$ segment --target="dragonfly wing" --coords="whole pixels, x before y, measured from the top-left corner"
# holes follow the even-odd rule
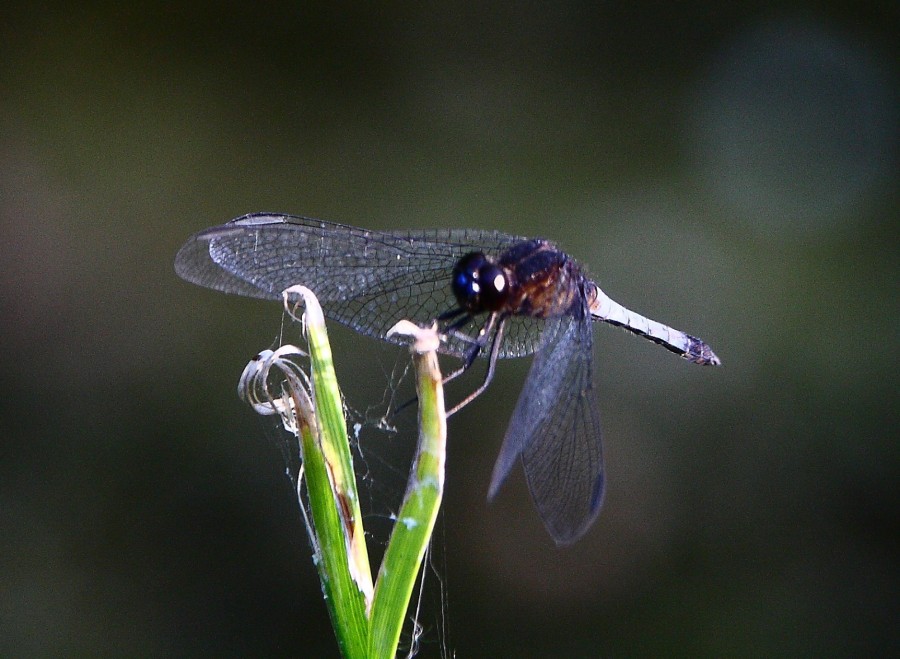
[[[401,318],[427,324],[458,305],[451,291],[451,271],[462,255],[479,250],[495,257],[524,238],[498,232],[469,229],[441,230],[374,231],[297,216],[255,213],[198,233],[183,246],[175,259],[176,272],[187,281],[220,291],[277,301],[286,287],[301,283],[315,292],[328,316],[366,335],[384,339],[387,330]],[[517,332],[505,340],[500,356],[517,356],[536,346],[541,327],[536,323],[516,323]],[[464,356],[471,344],[451,338],[442,351]],[[484,319],[474,319],[461,333],[475,335]]]
[[[604,487],[600,418],[592,383],[592,335],[589,317],[585,308],[581,314],[548,322],[545,342],[537,352],[508,428],[494,469],[489,496],[494,496],[509,473],[517,457],[521,458],[529,488],[537,508],[547,529],[558,544],[570,544],[582,536],[597,516],[601,507]]]

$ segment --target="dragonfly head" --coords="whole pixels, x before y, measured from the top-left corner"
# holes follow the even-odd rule
[[[480,252],[473,252],[461,258],[454,267],[452,283],[453,292],[460,306],[467,311],[474,314],[500,310],[508,297],[509,283],[505,271],[491,258]]]

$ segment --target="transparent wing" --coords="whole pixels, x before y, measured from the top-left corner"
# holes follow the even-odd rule
[[[174,265],[178,275],[190,282],[227,293],[280,301],[283,289],[301,283],[315,292],[328,316],[364,334],[381,339],[398,320],[406,318],[424,324],[457,307],[451,288],[451,272],[458,259],[471,251],[482,251],[494,257],[525,239],[494,231],[467,229],[374,231],[298,216],[254,213],[196,234],[179,251]],[[501,358],[530,354],[538,347],[543,323],[536,318],[510,318],[500,353]],[[472,345],[451,337],[441,351],[463,356]],[[475,336],[484,321],[478,317],[460,329],[464,335]]]
[[[489,497],[494,496],[509,473],[517,457],[521,457],[529,488],[537,508],[548,531],[558,544],[569,544],[581,537],[597,516],[601,507],[604,488],[600,419],[592,384],[592,327],[586,310],[579,314],[548,322],[546,340],[537,352],[505,436],[493,473]]]

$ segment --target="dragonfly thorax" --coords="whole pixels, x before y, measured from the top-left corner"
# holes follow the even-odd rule
[[[506,271],[492,259],[480,252],[473,252],[460,259],[453,270],[452,287],[455,297],[462,308],[471,313],[479,313],[497,311],[504,307],[509,293],[509,283]]]

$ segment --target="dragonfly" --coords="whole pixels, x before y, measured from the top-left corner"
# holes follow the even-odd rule
[[[571,544],[583,536],[599,514],[605,491],[600,415],[592,375],[592,321],[602,321],[639,335],[698,365],[720,365],[720,360],[704,341],[629,310],[608,297],[574,260],[549,240],[528,238],[489,230],[466,229],[372,230],[295,215],[254,213],[196,233],[180,248],[175,261],[176,274],[189,282],[227,293],[271,300],[282,300],[282,290],[301,283],[316,293],[326,315],[364,335],[388,341],[387,331],[401,318],[425,325],[437,321],[442,340],[439,351],[464,361],[448,379],[466,370],[480,357],[489,360],[484,382],[451,413],[485,390],[491,380],[498,359],[535,355],[506,432],[488,490],[488,499],[493,499],[517,462],[521,461],[532,498],[546,529],[558,545]]]

